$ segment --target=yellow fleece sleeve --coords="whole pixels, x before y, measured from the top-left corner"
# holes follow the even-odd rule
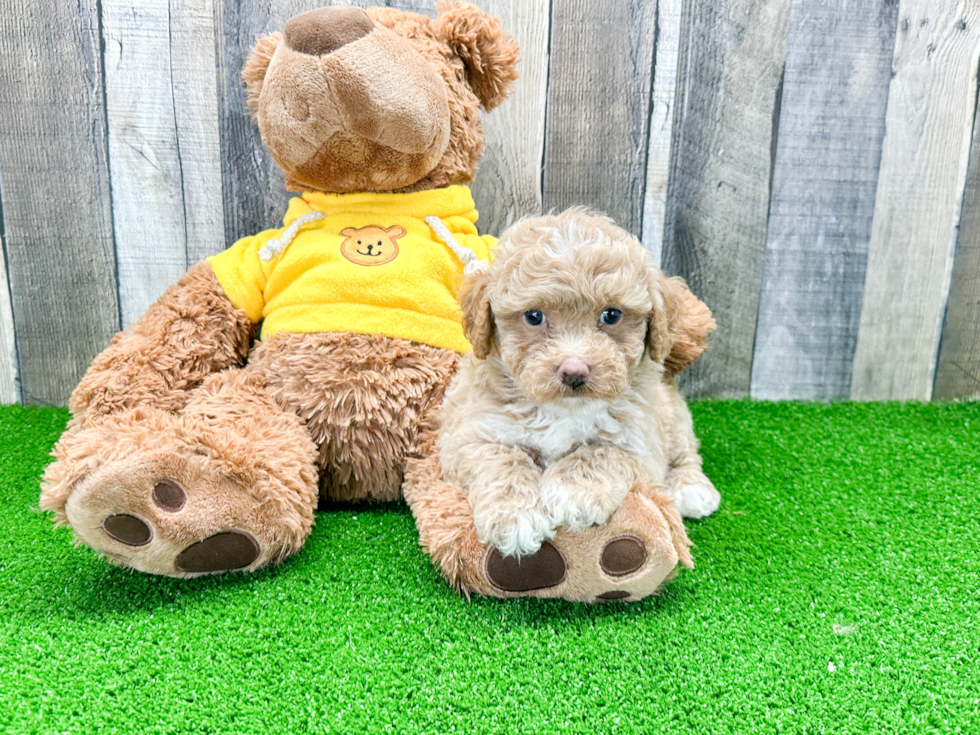
[[[258,253],[268,240],[279,234],[281,230],[268,230],[251,237],[243,238],[222,253],[208,258],[217,279],[230,301],[238,308],[244,310],[251,321],[256,323],[262,320],[265,303],[265,290],[269,274],[278,258],[265,262],[260,260]]]

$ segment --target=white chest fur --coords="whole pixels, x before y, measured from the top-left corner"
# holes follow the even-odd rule
[[[525,447],[536,452],[542,464],[547,465],[578,446],[595,443],[619,446],[644,459],[660,452],[655,451],[657,442],[654,426],[649,425],[641,408],[624,396],[612,402],[590,401],[562,408],[538,407],[486,416],[484,427],[488,440]]]

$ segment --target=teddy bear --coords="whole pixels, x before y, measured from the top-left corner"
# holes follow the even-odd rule
[[[297,15],[279,32],[258,39],[242,72],[248,103],[266,145],[293,192],[281,227],[263,231],[194,266],[97,357],[70,398],[71,418],[42,480],[41,506],[112,563],[149,573],[185,578],[234,570],[248,572],[281,561],[300,550],[311,530],[319,501],[393,501],[402,495],[403,479],[425,548],[458,590],[498,596],[534,595],[610,599],[608,571],[643,579],[630,589],[651,593],[690,558],[681,518],[665,496],[631,494],[605,527],[557,534],[552,553],[515,561],[478,542],[465,503],[441,482],[433,448],[440,403],[462,355],[472,350],[462,328],[457,294],[462,278],[487,264],[495,239],[477,232],[477,214],[469,188],[485,144],[479,109],[490,112],[504,100],[517,75],[518,46],[497,20],[467,2],[442,2],[434,18],[388,8],[327,7]],[[699,302],[692,297],[691,319],[682,320],[671,358],[681,368],[704,349]]]
[[[327,7],[296,15],[278,32],[258,39],[242,71],[248,105],[290,191],[301,193],[289,201],[282,228],[263,231],[194,266],[97,357],[70,397],[71,419],[42,481],[41,507],[112,562],[145,572],[180,577],[232,570],[254,570],[298,552],[310,532],[319,498],[335,501],[389,501],[399,498],[405,459],[417,452],[460,354],[469,349],[459,321],[455,290],[467,264],[484,261],[494,240],[477,234],[477,213],[468,187],[485,144],[479,108],[489,112],[503,101],[517,75],[518,46],[497,20],[469,3],[443,2],[435,18],[388,8]]]

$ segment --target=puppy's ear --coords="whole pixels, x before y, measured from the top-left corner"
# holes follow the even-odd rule
[[[709,308],[691,292],[684,280],[678,277],[666,279],[669,288],[673,291],[676,300],[679,305],[680,314],[675,326],[672,346],[664,362],[667,373],[673,375],[695,362],[708,346],[708,336],[717,327]]]
[[[466,68],[468,84],[477,96],[486,112],[494,109],[505,99],[512,84],[517,78],[518,45],[511,35],[502,30],[499,19],[490,16],[471,3],[457,1],[440,3],[438,15],[432,23],[436,33],[463,61]]]
[[[254,115],[258,108],[259,98],[267,70],[273,55],[282,39],[282,35],[279,31],[257,39],[242,70],[242,78],[245,83],[247,94],[246,103],[250,112]]]
[[[486,272],[477,272],[467,276],[461,288],[459,299],[463,314],[463,324],[464,334],[473,347],[474,356],[479,359],[485,359],[489,354],[492,348],[493,338],[493,316],[490,303],[489,290],[489,280]]]
[[[649,354],[652,360],[659,363],[664,363],[671,351],[675,338],[677,326],[681,315],[681,303],[670,279],[666,278],[659,270],[651,267],[648,278],[653,309],[649,317],[646,337]]]

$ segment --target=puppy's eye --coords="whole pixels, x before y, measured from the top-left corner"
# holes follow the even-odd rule
[[[602,325],[612,326],[618,323],[622,317],[622,313],[620,310],[611,308],[603,311],[600,317],[600,321]]]
[[[524,312],[524,321],[530,326],[535,327],[540,326],[545,322],[545,318],[542,312],[538,310],[531,310]]]

